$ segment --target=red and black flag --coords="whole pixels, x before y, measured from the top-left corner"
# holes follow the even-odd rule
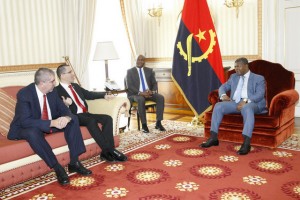
[[[219,88],[219,87],[224,81],[224,71],[217,36],[206,0],[185,0],[184,6],[182,12],[182,16],[175,44],[172,71],[172,78],[176,85],[179,89],[192,110],[197,117],[199,115],[209,107],[208,96],[211,91]]]

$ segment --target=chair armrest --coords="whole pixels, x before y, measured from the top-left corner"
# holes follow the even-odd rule
[[[299,95],[297,91],[293,89],[291,89],[282,92],[274,96],[272,100],[270,105],[269,112],[270,116],[277,116],[281,114],[282,110],[291,106],[295,106],[296,103],[299,99]]]
[[[111,116],[113,120],[113,132],[114,136],[119,134],[119,123],[121,114],[125,114],[125,118],[129,116],[130,103],[127,97],[116,97],[111,100],[100,99],[92,100],[87,100],[87,103],[89,108],[89,112],[95,114],[106,114]]]
[[[218,93],[218,90],[214,90],[209,94],[208,99],[209,103],[214,107],[215,104],[220,101]]]

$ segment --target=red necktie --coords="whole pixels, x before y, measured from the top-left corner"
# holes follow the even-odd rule
[[[72,86],[72,85],[67,86],[70,88],[73,95],[78,106],[82,109],[84,113],[87,112],[87,108],[81,103],[75,91]]]
[[[44,120],[49,120],[47,106],[47,99],[46,95],[43,95],[43,104],[42,117],[40,117]]]

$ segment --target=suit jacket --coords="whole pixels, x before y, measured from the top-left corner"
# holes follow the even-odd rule
[[[86,107],[88,110],[88,106],[86,102],[86,98],[88,100],[98,99],[100,98],[104,98],[104,97],[106,93],[104,92],[93,92],[86,90],[78,85],[79,84],[73,83],[72,84],[72,85],[74,89],[80,98],[83,100]],[[60,83],[57,87],[56,85],[57,92],[60,98],[62,96],[72,98]],[[77,107],[75,103],[72,103],[69,107],[69,108],[73,114],[77,114]]]
[[[248,86],[247,90],[248,98],[251,102],[256,103],[260,111],[261,112],[265,110],[266,109],[265,90],[265,80],[263,76],[250,72],[249,78],[248,81]],[[219,95],[221,98],[221,95],[226,93],[227,91],[231,91],[230,98],[233,99],[233,96],[237,88],[240,76],[235,73],[230,76],[230,77],[227,82],[222,85],[219,89]]]
[[[138,95],[140,86],[140,80],[137,68],[135,67],[132,68],[127,70],[126,80],[126,85],[128,90],[127,95],[129,97],[133,95]],[[144,67],[143,68],[144,72],[146,81],[150,91],[157,91],[158,87],[157,86],[157,82],[155,77],[155,73],[152,68]]]
[[[33,83],[21,89],[17,94],[17,102],[15,110],[15,115],[13,120],[10,126],[10,129],[8,135],[8,139],[21,139],[19,133],[21,129],[31,128],[35,128],[39,129],[43,132],[50,132],[50,126],[51,120],[41,120],[41,110],[37,94],[36,88],[34,83]],[[65,106],[63,102],[59,97],[55,89],[54,91],[48,93],[47,96],[48,101],[51,112],[52,118],[55,119],[62,116],[68,116],[72,117],[72,114],[69,109]]]

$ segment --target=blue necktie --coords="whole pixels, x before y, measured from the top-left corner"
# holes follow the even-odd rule
[[[142,85],[143,93],[146,89],[143,75],[141,68],[139,68],[139,73]]]
[[[242,76],[241,75],[240,80],[235,93],[234,95],[235,99],[235,102],[238,103],[240,102],[241,98],[242,89],[244,84],[244,78],[246,77]]]

